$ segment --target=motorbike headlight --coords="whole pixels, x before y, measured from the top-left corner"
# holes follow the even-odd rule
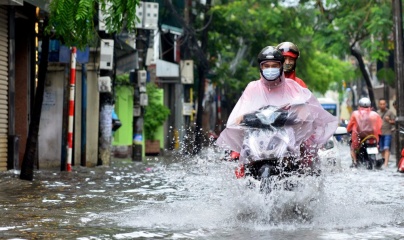
[[[331,139],[330,139],[325,143],[324,148],[328,150],[334,148],[334,141]]]

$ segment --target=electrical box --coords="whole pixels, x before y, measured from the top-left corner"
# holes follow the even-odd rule
[[[144,2],[140,1],[136,8],[136,15],[139,19],[138,18],[139,22],[136,19],[135,27],[137,28],[141,28],[143,27],[144,17]]]
[[[154,57],[154,49],[152,48],[148,48],[147,51],[145,64],[146,66],[150,66],[152,62],[153,63],[155,62]]]
[[[193,60],[181,60],[180,64],[181,74],[181,83],[184,84],[193,84],[194,82],[194,75],[193,64]]]
[[[98,79],[98,86],[99,92],[111,92],[111,78],[108,76],[100,76]]]
[[[146,92],[146,85],[147,75],[147,71],[145,70],[138,70],[137,75],[138,84],[139,90],[141,93]]]
[[[145,93],[141,93],[140,96],[140,106],[147,106],[148,104],[148,95]]]
[[[150,2],[145,2],[143,3],[144,7],[144,18],[143,27],[146,29],[157,29],[158,27],[158,13],[159,5],[158,3]]]
[[[133,117],[140,117],[141,115],[141,106],[134,106],[133,109]]]
[[[191,116],[193,112],[193,107],[192,103],[184,102],[183,105],[183,115],[187,116]]]
[[[112,70],[113,68],[113,60],[114,40],[110,39],[101,39],[100,58],[100,69],[108,70]]]

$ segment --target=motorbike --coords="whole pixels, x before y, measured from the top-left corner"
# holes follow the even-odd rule
[[[398,168],[397,171],[403,173],[404,173],[404,147],[401,151],[401,156],[400,160],[398,164]],[[404,128],[402,127],[400,127],[400,131],[399,132],[400,134],[404,134]]]
[[[235,173],[237,178],[251,177],[260,183],[260,191],[266,193],[270,192],[273,185],[281,179],[287,178],[293,175],[303,176],[304,175],[314,175],[318,176],[320,173],[320,162],[316,151],[303,142],[305,139],[310,137],[310,133],[306,132],[304,127],[313,121],[310,119],[301,119],[298,110],[304,106],[298,105],[283,106],[285,107],[266,106],[251,114],[246,114],[240,124],[240,127],[243,131],[243,138],[242,149],[239,154],[241,162]],[[284,189],[293,189],[293,184],[285,183]]]
[[[339,152],[340,150],[338,146],[339,145],[343,144],[343,140],[341,140],[345,138],[349,135],[345,126],[338,126],[332,137],[330,137],[324,145],[319,149],[318,154],[323,164],[324,164],[324,161],[328,166],[341,168],[341,161],[339,158],[340,154]]]
[[[404,147],[401,152],[401,157],[399,162],[397,171],[401,173],[404,173]]]
[[[378,148],[378,144],[376,136],[372,135],[369,135],[365,137],[360,141],[360,147],[356,154],[357,158],[357,161],[358,165],[363,166],[367,169],[371,170],[374,169],[380,169],[383,163],[383,159],[377,159],[377,155],[379,152]]]

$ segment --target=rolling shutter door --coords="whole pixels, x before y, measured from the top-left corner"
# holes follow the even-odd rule
[[[8,121],[8,18],[7,9],[0,7],[0,171],[4,171],[7,170],[7,157]]]

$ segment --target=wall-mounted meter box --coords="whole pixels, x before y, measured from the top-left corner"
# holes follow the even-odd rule
[[[147,71],[145,70],[138,70],[137,75],[139,91],[142,92],[146,92],[146,85],[147,75]]]
[[[143,27],[146,29],[157,29],[158,25],[159,3],[151,2],[143,2],[144,10],[143,9],[144,14],[143,23]]]
[[[111,92],[111,78],[108,76],[100,76],[98,79],[98,86],[99,92]]]
[[[194,82],[194,73],[193,64],[193,60],[181,60],[180,64],[181,74],[181,83],[184,84],[193,84]]]
[[[154,54],[154,50],[153,48],[149,48],[147,49],[146,58],[145,65],[148,66],[149,66],[153,63],[155,63]]]
[[[108,70],[112,70],[113,68],[113,60],[114,40],[110,39],[101,39],[100,56],[100,69]]]
[[[141,115],[141,106],[136,106],[136,104],[133,108],[133,117],[140,117]]]
[[[141,93],[140,96],[140,106],[147,106],[148,104],[148,95],[145,93]]]

